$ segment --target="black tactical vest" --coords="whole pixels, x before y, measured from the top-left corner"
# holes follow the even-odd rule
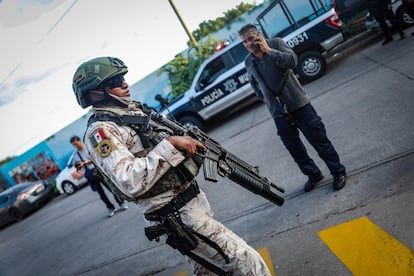
[[[122,192],[113,181],[111,181],[101,170],[100,172],[110,190],[120,198],[132,202],[137,200],[150,198],[170,190],[176,191],[177,193],[187,188],[189,183],[196,177],[202,164],[202,159],[195,155],[191,158],[187,159],[175,167],[171,167],[147,192],[137,197],[132,197]],[[136,157],[144,157],[161,141],[160,136],[164,138],[163,133],[156,132],[155,130],[144,131],[135,124],[126,123],[122,116],[112,112],[98,111],[88,119],[88,126],[94,122],[101,121],[111,121],[119,125],[132,127],[139,137],[145,149],[133,155]],[[141,116],[137,115],[137,120],[146,120],[146,115]]]

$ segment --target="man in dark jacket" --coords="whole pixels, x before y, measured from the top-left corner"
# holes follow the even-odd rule
[[[293,71],[297,64],[297,55],[280,37],[269,40],[265,39],[253,24],[248,24],[240,29],[239,33],[244,45],[250,53],[245,60],[245,66],[250,78],[250,82],[256,93],[266,104],[273,118],[282,141],[301,170],[309,178],[304,187],[305,192],[310,192],[323,177],[320,170],[308,155],[306,149],[299,136],[299,130],[301,131],[327,165],[334,179],[333,184],[334,191],[344,187],[346,180],[346,173],[345,168],[340,162],[337,152],[327,137],[324,125],[311,104],[309,99]]]
[[[399,33],[401,39],[405,39],[405,34],[402,30],[402,28],[392,9],[391,0],[367,0],[368,8],[369,11],[374,17],[379,24],[384,34],[385,38],[382,44],[383,45],[393,41],[392,31],[387,24],[386,19],[390,22],[395,30]]]

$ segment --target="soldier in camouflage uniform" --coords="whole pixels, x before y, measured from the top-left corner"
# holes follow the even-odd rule
[[[83,108],[93,105],[93,114],[85,134],[85,144],[94,163],[112,184],[111,190],[121,197],[137,204],[138,208],[143,212],[146,218],[164,213],[177,197],[183,200],[177,213],[182,223],[213,241],[221,248],[230,260],[227,264],[216,250],[201,241],[193,251],[211,263],[233,273],[233,275],[258,275],[262,276],[271,275],[262,257],[242,239],[213,218],[213,213],[204,192],[199,189],[195,180],[199,167],[193,159],[196,152],[204,149],[204,145],[188,136],[169,136],[162,133],[141,133],[129,125],[122,125],[113,120],[104,118],[122,117],[122,115],[143,115],[142,107],[138,102],[132,102],[128,84],[124,81],[124,76],[127,72],[127,68],[121,60],[111,57],[100,57],[88,61],[80,65],[73,76],[73,89],[79,104]],[[189,259],[194,268],[194,275],[213,275],[208,269]],[[178,168],[183,165],[191,173],[191,177],[183,176]],[[154,225],[159,222],[148,221]]]

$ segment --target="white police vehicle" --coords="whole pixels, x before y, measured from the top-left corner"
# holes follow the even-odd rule
[[[257,99],[254,92],[249,83],[244,64],[244,60],[248,52],[241,41],[231,44],[204,61],[197,72],[189,90],[172,102],[165,108],[161,109],[160,113],[185,124],[195,125],[202,129],[206,128],[205,123],[220,115],[226,115]],[[283,0],[275,0],[257,18],[257,22],[264,36],[270,38],[277,36],[282,37],[286,42],[298,54],[298,64],[296,72],[302,80],[311,81],[321,77],[325,72],[327,64],[323,54],[345,40],[342,34],[342,24],[334,9],[329,6],[321,0],[297,0],[293,1]]]

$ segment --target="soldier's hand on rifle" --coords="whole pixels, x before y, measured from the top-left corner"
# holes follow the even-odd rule
[[[204,145],[200,142],[188,136],[171,136],[167,137],[167,139],[173,146],[180,150],[185,151],[186,157],[187,158],[189,158],[199,150],[205,151],[204,150],[206,149]]]

